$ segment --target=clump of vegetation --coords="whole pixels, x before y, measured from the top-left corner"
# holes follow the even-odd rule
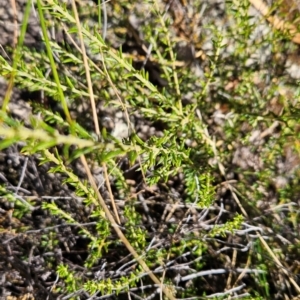
[[[288,4],[276,0],[268,12],[256,10],[254,1],[228,1],[220,3],[212,1],[126,1],[96,2],[73,1],[37,0],[34,6],[29,0],[23,11],[23,19],[17,46],[5,49],[5,54],[0,56],[0,74],[8,83],[2,105],[0,130],[2,155],[10,166],[8,180],[0,186],[2,212],[5,216],[1,222],[1,252],[8,254],[3,264],[3,272],[13,271],[24,279],[16,294],[32,293],[34,297],[70,299],[236,299],[291,299],[300,293],[298,272],[299,266],[299,127],[297,123],[299,111],[299,87],[294,56],[297,50],[299,8],[285,18]],[[39,20],[42,40],[33,48],[26,45],[26,32],[33,15]],[[28,112],[16,116],[11,95],[14,87],[26,92]],[[7,285],[2,293],[11,291]]]

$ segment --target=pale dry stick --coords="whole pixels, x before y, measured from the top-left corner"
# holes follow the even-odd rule
[[[84,289],[79,289],[81,290],[78,290],[69,294],[64,297],[60,298],[60,300],[64,300],[75,299],[77,298],[78,300],[78,298],[84,291]]]
[[[216,293],[205,297],[209,299],[211,298],[218,299],[216,298],[222,297],[222,298],[227,295],[234,293],[236,293],[236,292],[241,290],[247,285],[243,284],[239,286],[231,289],[225,292],[221,293]],[[228,296],[230,297],[226,299],[228,300],[233,299],[238,299],[235,297]],[[247,296],[249,295],[248,293]]]
[[[274,121],[270,127],[265,130],[259,135],[259,139],[261,140],[268,136],[271,136],[275,130],[280,124],[279,121]]]
[[[289,279],[292,284],[296,290],[299,295],[300,293],[300,288],[297,283],[294,279],[282,264],[275,254],[274,253],[270,248],[269,246],[259,232],[257,232],[257,234],[261,242],[270,255],[274,260],[276,264],[282,268],[282,270],[284,273]]]
[[[248,215],[246,211],[243,207],[239,199],[234,191],[234,189],[232,185],[230,184],[225,185],[227,186],[227,189],[228,187],[235,201],[241,210],[242,214],[247,218],[248,218]]]
[[[88,91],[89,93],[92,110],[92,112],[94,123],[96,135],[100,138],[100,130],[98,118],[96,108],[94,94],[91,79],[90,71],[85,47],[83,37],[81,24],[79,18],[75,0],[72,0],[72,7],[76,24],[78,31],[79,40],[80,40],[83,59],[88,87]]]
[[[214,269],[202,271],[195,273],[194,273],[181,277],[181,281],[186,281],[194,279],[198,277],[205,276],[221,274],[225,274],[228,273],[228,270],[224,268],[219,268],[221,269]],[[248,269],[245,271],[249,274],[253,273],[256,274],[265,274],[266,272],[266,271],[258,269]],[[236,268],[235,272],[240,273],[242,272],[246,269]]]
[[[152,229],[153,222],[153,219],[151,218],[150,213],[149,206],[148,208],[147,202],[143,196],[142,193],[138,192],[137,194],[136,192],[136,196],[139,200],[139,202],[140,202],[147,217],[148,222],[150,225]]]
[[[18,193],[21,188],[21,186],[23,182],[25,175],[25,174],[27,167],[28,162],[28,158],[27,156],[25,157],[24,166],[23,164],[21,175],[17,186],[15,190],[15,194],[14,196],[24,204],[32,211],[34,210],[34,207],[27,202],[23,197],[19,196]]]
[[[222,199],[221,197],[220,202],[220,208],[219,212],[215,221],[215,224],[217,224],[221,217],[223,213],[224,209],[223,197]]]
[[[162,215],[161,219],[164,220],[163,222],[167,223],[171,218],[178,206],[179,201],[177,200],[173,206],[172,204],[170,211],[169,208],[170,206],[171,205],[167,204]],[[162,225],[161,228],[157,231],[162,232],[163,230]],[[169,213],[168,211],[169,209]]]
[[[7,60],[11,62],[11,58],[9,57],[7,52],[5,50],[1,44],[0,43],[0,48],[3,53],[6,57]]]
[[[18,192],[23,182],[25,175],[26,170],[27,168],[28,160],[28,156],[25,157],[24,165],[23,165],[21,174],[20,179],[17,186],[15,193],[18,194]]]
[[[226,289],[229,289],[231,286],[232,279],[233,273],[232,271],[236,264],[237,254],[237,249],[233,249],[232,257],[231,268],[229,272],[229,274],[226,285]]]
[[[25,205],[30,211],[34,211],[35,209],[35,207],[33,206],[28,202],[27,201],[24,197],[18,196],[20,195],[15,194],[14,197]]]
[[[105,41],[107,33],[107,17],[106,2],[105,0],[102,0],[103,14],[103,29],[102,33],[103,31],[102,35],[103,41]]]
[[[34,176],[37,178],[37,183],[40,187],[40,189],[41,187],[44,191],[45,189],[44,185],[39,175],[39,173],[36,166],[36,163],[33,161],[31,165]]]
[[[249,267],[251,263],[252,248],[251,250],[251,247],[249,253],[246,264],[244,268],[244,270],[238,277],[235,282],[233,286],[236,286],[239,281],[243,279],[242,278],[246,275],[247,272],[246,271]]]
[[[146,272],[147,272],[154,283],[161,285],[161,283],[159,280],[153,273],[141,257],[135,250],[124,235],[122,231],[120,229],[109,209],[107,206],[98,189],[94,179],[88,166],[85,156],[81,155],[81,161],[83,165],[89,179],[89,181],[97,196],[99,202],[105,213],[107,218],[111,224],[111,225],[121,240],[129,251],[137,261],[144,270]],[[171,300],[176,300],[171,291],[171,289],[165,286],[162,286],[163,291],[167,298]]]
[[[270,11],[269,7],[265,4],[263,0],[249,0],[250,3],[265,17],[274,28],[283,32],[287,32],[292,36],[291,40],[296,44],[300,44],[300,34],[295,26],[286,22],[280,18],[276,16],[270,16]]]
[[[51,293],[52,293],[53,290],[56,289],[58,281],[59,281],[59,275],[56,275],[56,278],[52,285],[50,289],[50,293],[48,295],[46,299],[47,300],[49,300],[50,294]]]
[[[106,184],[110,197],[113,208],[114,213],[118,224],[122,224],[121,223],[119,216],[114,199],[111,188],[107,171],[107,168],[105,163],[102,164],[102,165],[104,172],[104,176]]]

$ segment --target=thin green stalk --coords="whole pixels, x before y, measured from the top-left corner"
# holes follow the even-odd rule
[[[53,56],[48,35],[44,17],[42,9],[42,5],[40,0],[37,1],[38,10],[41,26],[42,31],[48,56],[49,59],[52,72],[57,88],[59,99],[61,103],[68,122],[71,126],[73,122],[70,115],[66,100],[61,86],[55,62]],[[72,125],[71,128],[72,130]]]
[[[17,46],[14,52],[13,59],[12,69],[8,86],[7,91],[4,98],[2,106],[2,111],[5,112],[7,111],[7,107],[11,96],[12,90],[14,84],[14,80],[17,69],[21,56],[21,52],[25,37],[25,35],[29,18],[31,6],[31,1],[27,1],[27,4],[24,13],[24,18],[22,24],[20,35]]]

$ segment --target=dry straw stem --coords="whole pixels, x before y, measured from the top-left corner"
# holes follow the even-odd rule
[[[73,0],[72,3],[72,7],[76,24],[78,31],[78,35],[80,40],[81,48],[82,55],[85,69],[87,83],[88,85],[88,90],[91,104],[93,119],[94,121],[95,131],[98,137],[100,137],[100,130],[99,125],[96,108],[95,99],[93,91],[91,78],[87,54],[86,56],[86,51],[83,38],[82,27],[79,18],[76,5],[75,0]]]
[[[90,70],[89,66],[88,61],[89,60],[87,56],[83,38],[82,29],[81,23],[80,22],[76,5],[75,0],[73,0],[72,3],[72,7],[74,15],[76,21],[76,25],[78,30],[78,35],[80,40],[81,52],[83,59],[88,87],[88,89],[92,111],[96,135],[100,138],[100,129],[99,124],[96,107],[94,94],[92,84]],[[103,163],[103,167],[105,175],[106,182],[107,188],[108,189],[112,204],[116,219],[119,225],[120,221],[112,193],[110,184],[108,178],[107,169],[105,163]]]
[[[84,167],[89,179],[89,181],[95,192],[98,198],[98,200],[105,213],[107,218],[122,242],[137,261],[143,269],[149,275],[153,282],[161,286],[164,293],[168,299],[172,300],[176,300],[172,293],[172,289],[167,287],[163,285],[160,281],[153,273],[149,268],[145,262],[141,257],[135,250],[124,235],[120,229],[114,218],[101,195],[98,189],[94,179],[89,168],[86,159],[82,154],[81,161]]]
[[[270,10],[268,6],[261,0],[249,0],[252,5],[267,19],[274,28],[283,32],[287,32],[288,33],[292,36],[291,40],[296,44],[300,44],[300,34],[297,29],[294,25],[288,23],[276,16],[269,16],[270,12]]]
[[[274,260],[277,265],[281,267],[284,273],[289,279],[291,283],[299,294],[300,294],[300,288],[297,283],[294,279],[282,264],[275,254],[274,253],[270,248],[269,246],[261,235],[260,232],[256,232],[259,237],[260,240],[263,245],[268,252]]]

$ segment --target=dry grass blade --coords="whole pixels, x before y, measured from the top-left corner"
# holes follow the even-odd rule
[[[95,131],[99,139],[100,137],[100,130],[96,108],[94,94],[91,79],[90,71],[89,67],[88,60],[84,43],[82,31],[82,27],[80,22],[78,14],[75,0],[72,0],[72,6],[76,22],[77,30],[78,28],[78,34],[80,41],[82,54],[85,70],[86,77],[88,86],[88,90],[90,98],[91,105],[93,118],[94,121]]]

